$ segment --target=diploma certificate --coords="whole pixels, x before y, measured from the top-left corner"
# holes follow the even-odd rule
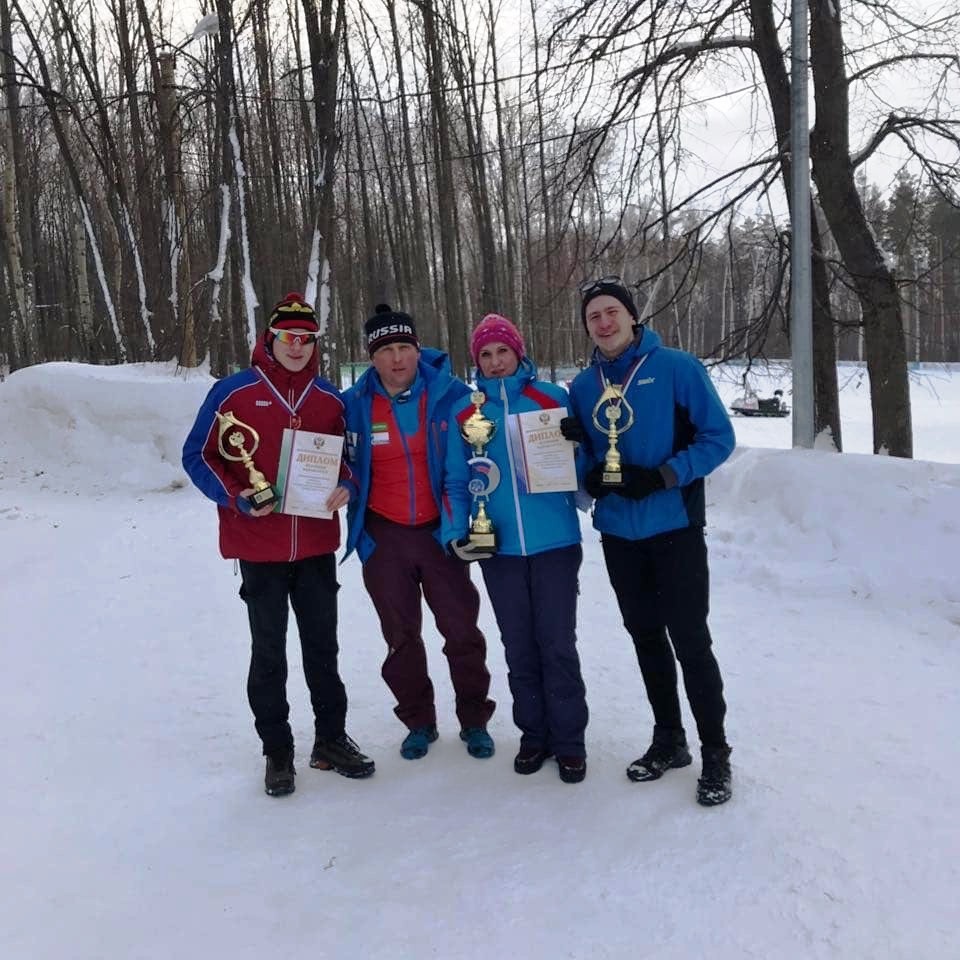
[[[334,515],[325,508],[326,501],[339,482],[343,444],[343,437],[288,428],[284,430],[277,479],[277,487],[280,498],[279,513],[318,518],[329,518]]]
[[[568,414],[565,408],[552,408],[511,415],[508,429],[517,479],[523,492],[532,493],[569,492],[576,491],[578,487],[573,444],[563,438],[559,425],[562,418]]]

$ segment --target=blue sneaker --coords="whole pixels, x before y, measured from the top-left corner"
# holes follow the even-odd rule
[[[422,758],[427,754],[430,744],[438,739],[438,732],[435,724],[427,727],[421,727],[412,729],[403,741],[400,750],[402,757],[409,760]]]
[[[461,729],[460,737],[467,745],[467,751],[473,758],[489,758],[495,753],[495,744],[485,728],[475,727]]]

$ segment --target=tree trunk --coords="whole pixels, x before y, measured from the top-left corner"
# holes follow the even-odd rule
[[[315,226],[316,272],[317,291],[314,301],[324,338],[320,369],[336,383],[339,376],[338,360],[334,347],[336,339],[332,337],[329,281],[330,273],[329,264],[334,242],[334,186],[339,142],[336,123],[337,106],[336,102],[339,68],[338,54],[344,21],[343,0],[321,0],[318,11],[316,0],[302,0],[311,59],[311,72],[313,81],[317,168],[320,179],[316,210],[312,219]]]
[[[35,298],[32,233],[30,228],[31,202],[25,164],[23,137],[20,128],[20,108],[19,85],[13,61],[5,52],[13,49],[10,12],[7,0],[0,0],[0,75],[3,79],[5,115],[0,121],[4,144],[4,153],[8,159],[3,171],[3,234],[13,302],[16,306],[16,315],[11,318],[11,370],[19,366],[36,363],[40,359],[39,340],[35,311]]]
[[[180,365],[189,368],[197,366],[198,361],[191,287],[191,262],[181,155],[180,131],[175,78],[176,61],[172,52],[160,57],[160,87],[157,92],[158,109],[161,119],[160,129],[165,139],[162,145],[168,201],[171,277],[171,294],[174,305],[174,318],[180,321]]]
[[[811,62],[814,84],[816,118],[811,145],[814,180],[817,186],[820,204],[862,307],[867,366],[871,385],[874,452],[912,458],[912,426],[905,340],[896,282],[868,223],[856,186],[849,142],[849,107],[839,0],[811,0]]]
[[[835,450],[842,451],[841,425],[837,377],[836,328],[829,297],[829,281],[815,205],[811,199],[810,224],[811,233],[812,317],[814,392],[814,433],[818,436],[829,430]],[[751,0],[751,16],[758,53],[775,122],[776,135],[781,148],[781,171],[788,202],[792,206],[791,186],[792,160],[788,153],[791,133],[790,81],[786,70],[784,53],[778,39],[771,0]]]
[[[454,191],[447,105],[444,96],[444,84],[442,50],[437,32],[433,0],[427,0],[421,6],[427,55],[427,70],[430,95],[433,147],[438,197],[453,198]],[[460,348],[461,338],[454,335],[453,321],[463,322],[463,318],[455,316],[461,295],[456,246],[457,242],[452,203],[444,201],[439,202],[440,243],[443,277],[444,307],[443,311],[453,370],[460,375],[467,367],[467,353]],[[424,319],[422,339],[426,345],[442,345],[440,318],[435,314]]]

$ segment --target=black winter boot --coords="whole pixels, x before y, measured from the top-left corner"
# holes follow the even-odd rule
[[[351,778],[366,778],[375,772],[375,763],[360,751],[357,744],[345,733],[334,739],[327,740],[320,737],[316,738],[311,755],[310,766],[316,769],[332,769],[343,776]]]
[[[269,796],[280,796],[291,794],[295,789],[295,769],[293,763],[293,753],[291,749],[272,754],[268,754],[266,758],[265,791]]]
[[[584,780],[587,770],[586,760],[584,757],[566,756],[558,756],[557,758],[559,777],[565,783],[578,783]]]
[[[551,751],[544,747],[532,746],[522,746],[514,759],[514,769],[517,774],[528,775],[539,771],[546,760],[553,755]]]
[[[702,747],[702,773],[697,786],[697,803],[706,806],[712,806],[724,803],[732,797],[731,776],[731,769],[729,759],[731,748],[727,746],[718,748]]]
[[[626,770],[628,778],[635,782],[652,781],[660,778],[666,770],[684,767],[692,763],[692,759],[683,729],[670,729],[655,726],[652,743],[644,755],[632,763]]]

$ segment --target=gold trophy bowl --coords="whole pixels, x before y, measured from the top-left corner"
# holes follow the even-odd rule
[[[247,469],[249,483],[254,492],[246,498],[256,510],[273,504],[278,500],[276,492],[265,476],[254,464],[253,456],[259,445],[260,440],[258,432],[251,426],[236,418],[231,411],[215,413],[219,421],[218,448],[221,456],[228,461],[241,463]],[[225,446],[225,441],[231,447],[236,450],[236,454],[230,453]],[[250,440],[250,450],[246,449],[248,433]]]
[[[496,549],[496,535],[493,523],[486,512],[486,503],[491,493],[500,485],[500,472],[496,463],[484,455],[484,450],[496,432],[497,424],[484,416],[481,409],[487,398],[482,391],[474,391],[469,398],[475,407],[474,411],[461,425],[461,435],[474,451],[475,456],[467,460],[473,475],[467,486],[473,497],[475,509],[470,521],[469,541],[477,548]]]
[[[471,447],[476,457],[482,457],[487,445],[496,433],[497,425],[483,415],[481,409],[486,400],[485,394],[481,391],[474,391],[470,397],[470,402],[474,404],[475,410],[464,422],[461,426],[461,436]]]
[[[619,437],[634,425],[634,411],[625,398],[621,389],[616,385],[608,384],[595,405],[592,412],[593,423],[597,430],[607,435],[608,447],[605,455],[601,479],[602,485],[610,487],[620,487],[624,484],[618,441]],[[601,414],[606,418],[607,424],[605,428],[600,420]]]

